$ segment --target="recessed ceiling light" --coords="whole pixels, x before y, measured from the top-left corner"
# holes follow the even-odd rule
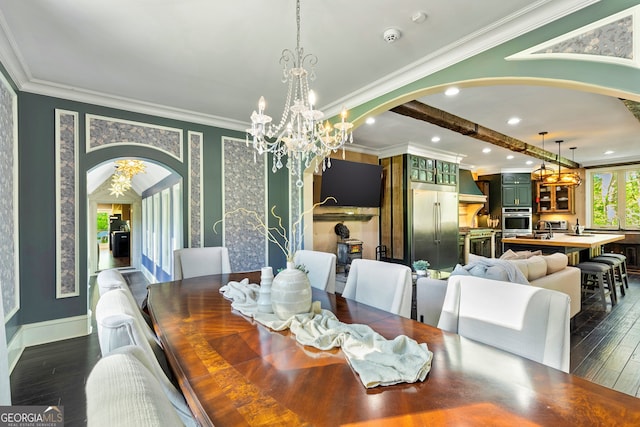
[[[532,165],[533,163],[533,161],[531,160],[529,160],[525,162],[527,166],[528,165]]]
[[[441,140],[439,136],[435,136],[431,138],[431,142],[436,143],[440,142],[440,140]]]
[[[513,159],[515,157],[512,155],[508,155],[506,158],[509,160]]]
[[[507,123],[510,125],[515,125],[519,123],[520,123],[521,119],[518,117],[512,117],[508,119]]]
[[[485,148],[481,151],[486,154],[491,152],[491,148]]]
[[[366,120],[366,124],[371,125],[375,123],[375,118],[373,117],[368,117]]]
[[[612,150],[608,150],[604,152],[605,155],[609,155],[614,153],[614,151]]]
[[[460,92],[459,88],[455,87],[450,87],[445,91],[445,95],[448,96],[454,96],[456,95]]]

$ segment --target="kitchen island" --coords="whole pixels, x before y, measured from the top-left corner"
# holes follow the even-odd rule
[[[624,234],[605,234],[585,232],[579,235],[567,233],[554,233],[551,238],[535,238],[532,236],[522,236],[503,238],[504,251],[510,249],[515,251],[528,250],[540,250],[545,254],[557,252],[562,252],[568,255],[570,264],[574,265],[589,258],[602,254],[602,247],[606,244],[626,239]]]

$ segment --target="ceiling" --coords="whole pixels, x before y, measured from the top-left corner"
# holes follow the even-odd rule
[[[0,1],[0,59],[20,90],[239,130],[247,129],[250,115],[262,94],[268,100],[267,113],[277,118],[284,103],[285,86],[280,83],[281,70],[278,62],[282,49],[295,47],[295,9],[293,0],[236,0],[232,7],[228,2],[197,0],[120,0],[80,2],[73,0]],[[481,1],[457,0],[351,0],[303,1],[301,7],[301,44],[306,52],[318,55],[317,78],[312,84],[320,107],[329,117],[337,114],[343,105],[352,108],[457,62],[596,2],[598,0],[485,0]],[[568,148],[575,145],[574,160],[584,165],[640,160],[637,145],[640,123],[617,98],[555,87],[508,85],[463,87],[459,95],[449,98],[438,92],[418,100],[533,145],[540,145],[539,131],[549,131],[545,149],[557,153],[556,139],[563,139],[562,156],[572,158]],[[376,153],[409,144],[460,158],[463,167],[474,167],[476,171],[530,170],[540,165],[538,160],[390,112],[382,112],[373,125],[361,125],[354,133],[354,149]],[[400,30],[401,38],[391,44],[384,40],[383,32],[391,27]],[[516,115],[523,121],[517,126],[506,125],[507,118]],[[427,14],[424,22],[414,22],[412,18],[419,12]],[[442,138],[437,144],[430,141],[433,134]],[[604,147],[615,152],[605,159]],[[480,150],[491,147],[489,155]]]

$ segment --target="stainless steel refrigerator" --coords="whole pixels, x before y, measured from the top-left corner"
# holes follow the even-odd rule
[[[411,253],[411,262],[420,259],[428,260],[431,269],[452,271],[458,261],[458,194],[454,191],[446,191],[447,187],[413,183],[411,197]]]

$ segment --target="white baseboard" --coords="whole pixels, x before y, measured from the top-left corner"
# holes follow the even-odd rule
[[[153,275],[146,267],[142,267],[141,271],[149,283],[152,284],[157,283],[157,280]]]
[[[91,329],[88,315],[82,315],[73,317],[58,319],[47,321],[23,325],[19,327],[17,331],[8,344],[8,359],[10,372],[13,370],[23,352],[26,347],[58,341],[87,335],[91,333]]]

